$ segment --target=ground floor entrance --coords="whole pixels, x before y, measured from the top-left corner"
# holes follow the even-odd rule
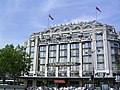
[[[109,83],[110,85],[114,85],[115,80],[113,79],[115,78],[105,78],[104,81],[103,80],[102,78],[94,78],[94,82],[90,80],[90,78],[85,77],[87,78],[36,78],[30,77],[32,78],[29,77],[27,78],[21,78],[21,80],[22,80],[26,83],[28,87],[33,87],[34,88],[47,86],[45,87],[58,87],[56,88],[65,87],[72,87],[70,86],[75,87],[82,87],[89,86],[94,84],[94,87],[100,87],[100,83],[103,82],[105,82]]]

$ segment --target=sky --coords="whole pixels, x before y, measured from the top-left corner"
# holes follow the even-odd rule
[[[120,31],[120,0],[0,0],[0,48],[2,48],[6,46],[4,45],[10,44],[19,45],[17,44],[24,45],[24,42],[29,38],[32,33],[35,33],[43,31],[48,27],[48,20],[49,18],[49,24],[50,26],[59,25],[63,23],[77,22],[84,21],[92,21],[96,19],[96,7],[98,7],[101,11],[102,12],[97,11],[97,21],[102,23],[105,24],[111,25],[115,27],[116,31]],[[47,16],[50,14],[54,19],[55,20],[50,20],[51,19]]]

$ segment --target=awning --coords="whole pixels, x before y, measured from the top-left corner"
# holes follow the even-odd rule
[[[54,83],[65,83],[65,80],[54,80]]]

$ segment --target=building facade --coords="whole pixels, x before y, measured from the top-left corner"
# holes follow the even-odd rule
[[[95,86],[99,86],[101,82],[105,81],[113,85],[117,82],[118,84],[119,82],[119,66],[118,61],[119,63],[120,48],[120,44],[119,33],[116,32],[114,27],[109,25],[104,24],[94,21],[90,21],[92,22],[83,22],[64,24],[59,25],[48,28],[41,32],[37,33],[33,33],[30,37],[25,43],[26,50],[30,55],[31,60],[32,58],[32,62],[30,65],[30,70],[28,74],[20,77],[25,80],[30,87],[30,85],[37,86],[45,85],[52,86],[84,86],[85,84],[94,83]],[[117,76],[117,81],[116,78],[116,74]]]

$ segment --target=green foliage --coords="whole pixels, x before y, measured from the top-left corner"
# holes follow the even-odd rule
[[[6,45],[5,48],[0,49],[0,76],[2,77],[8,75],[15,79],[16,78],[20,76],[21,74],[21,72],[25,72],[29,71],[29,65],[31,62],[31,61],[28,54],[26,53],[24,47],[19,45],[16,47],[15,48],[12,44],[10,45]]]

